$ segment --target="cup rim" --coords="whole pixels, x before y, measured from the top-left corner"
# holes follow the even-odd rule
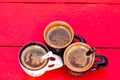
[[[46,52],[49,52],[49,50],[43,43],[37,42],[29,42],[25,44],[20,48],[18,56],[18,60],[21,65],[25,68],[32,71],[36,71],[41,69],[45,67],[48,63],[49,61],[49,57],[47,60],[46,64],[40,68],[38,69],[30,69],[28,68],[24,65],[23,64],[20,57],[23,51],[28,47],[32,46],[33,45],[42,46],[42,48],[44,48]]]
[[[52,21],[54,22],[50,22],[46,27],[44,30],[44,39],[47,44],[51,47],[61,49],[59,48],[64,48],[69,45],[72,41],[74,36],[74,33],[72,28],[67,22],[61,21]],[[50,28],[52,24],[53,25],[56,24],[63,24],[67,26],[68,29],[69,27],[69,31],[71,35],[71,38],[67,44],[62,46],[56,46],[52,44],[48,41],[46,36],[48,32],[48,30],[52,29]],[[63,27],[67,28],[64,26],[63,26]]]
[[[73,46],[78,45],[82,45],[87,47],[91,49],[91,48],[88,44],[81,42],[78,42],[74,43],[68,46],[64,52],[63,58],[64,62],[65,65],[71,70],[75,72],[84,72],[88,70],[93,66],[95,58],[95,53],[93,51],[92,55],[92,59],[90,63],[89,61],[89,65],[85,68],[79,69],[81,68],[74,70],[76,69],[72,69],[74,68],[68,65],[69,62],[66,60],[66,55],[69,49],[71,49]]]

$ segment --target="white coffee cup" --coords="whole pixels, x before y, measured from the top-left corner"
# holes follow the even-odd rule
[[[63,66],[63,63],[61,57],[58,56],[54,54],[50,51],[49,51],[47,47],[41,43],[36,42],[32,42],[30,43],[29,43],[23,46],[20,51],[19,54],[18,58],[20,65],[25,72],[29,75],[35,77],[37,77],[42,75],[47,71],[48,71],[59,68]],[[41,58],[45,58],[43,59],[48,58],[47,60],[48,60],[44,66],[39,69],[33,70],[28,68],[24,65],[23,64],[21,61],[21,58],[22,52],[27,48],[31,46],[35,47],[33,48],[40,47],[41,47],[47,51],[47,53]],[[56,60],[50,60],[50,57],[54,58]],[[50,68],[50,65],[54,65],[52,66]]]

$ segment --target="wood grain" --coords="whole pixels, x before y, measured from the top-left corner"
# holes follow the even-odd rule
[[[76,80],[74,79],[79,80],[77,79],[84,80],[110,80],[114,78],[114,79],[118,80],[120,79],[119,75],[120,69],[119,70],[120,65],[119,63],[120,53],[119,55],[120,51],[119,49],[98,49],[97,47],[96,53],[102,54],[103,55],[107,57],[109,62],[108,66],[107,66],[104,68],[97,71],[89,72],[86,76],[78,77],[71,76],[67,71],[69,70],[64,66],[58,69],[46,72],[45,74],[40,77],[34,78],[27,75],[21,68],[18,61],[18,54],[20,47],[0,47],[0,62],[1,60],[0,65],[0,80],[9,80],[7,79],[12,80],[36,80],[40,79],[45,80],[56,80],[54,79],[61,80],[67,80],[65,79]]]
[[[33,2],[31,3],[36,2],[40,2],[40,3],[44,2],[42,3],[46,2],[49,3],[47,2],[51,3],[51,2],[59,4],[58,3],[60,4],[61,2],[66,3],[66,2],[70,2],[71,4],[75,3],[79,4],[77,3],[98,3],[96,4],[102,3],[106,3],[104,4],[109,3],[107,4],[112,3],[118,4],[119,2],[120,4],[120,0],[0,0],[0,2]]]
[[[55,5],[49,4],[18,4],[0,3],[0,46],[21,46],[26,43],[28,42],[35,41],[44,42],[43,37],[44,28],[48,25],[47,24],[53,21],[60,20],[68,22],[72,27],[73,28],[75,33],[82,36],[83,37],[88,41],[86,42],[92,46],[101,47],[120,47],[120,34],[119,36],[120,30],[119,31],[120,23],[120,5],[106,5],[86,4],[53,4]]]

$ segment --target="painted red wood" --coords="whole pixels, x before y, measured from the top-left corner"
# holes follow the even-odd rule
[[[120,3],[120,0],[0,0],[0,2],[82,2],[95,3]]]
[[[26,43],[32,41],[38,41],[43,42],[43,31],[47,24],[53,21],[60,20],[62,20],[68,22],[73,28],[75,33],[76,33],[84,37],[91,46],[113,47],[120,47],[120,34],[119,36],[120,30],[119,31],[120,25],[120,5],[107,5],[83,4],[53,4],[24,4],[0,3],[0,46],[21,46]]]
[[[97,49],[97,51],[95,51],[107,57],[109,61],[109,62],[108,66],[104,68],[97,71],[91,72],[90,71],[87,75],[80,77],[76,77],[72,76],[67,73],[67,68],[65,66],[61,68],[51,71],[47,72],[43,75],[40,77],[34,78],[27,75],[21,68],[18,62],[18,53],[20,48],[18,47],[0,47],[0,80],[40,80],[38,79],[43,80],[69,80],[67,79],[74,80],[110,80],[114,79],[116,80],[120,80],[119,71],[120,73],[120,66],[119,62],[120,54],[119,55],[120,51],[120,50],[114,49]]]

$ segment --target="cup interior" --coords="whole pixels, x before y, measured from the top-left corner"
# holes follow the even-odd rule
[[[63,48],[67,46],[72,42],[74,35],[72,27],[67,23],[62,21],[53,21],[55,22],[50,22],[52,23],[48,24],[44,31],[44,39],[47,44],[51,47],[56,48]],[[68,42],[65,44],[61,46],[59,46],[52,44],[49,40],[47,36],[49,35],[49,31],[53,29],[54,28],[59,28],[60,26],[67,30],[70,34],[68,35],[70,36]]]
[[[62,58],[64,58],[64,62],[67,67],[71,70],[77,72],[84,72],[90,69],[92,66],[94,62],[95,55],[94,52],[93,52],[88,55],[87,52],[92,48],[90,46],[84,43],[80,42],[75,42],[77,43],[74,43],[67,47],[64,53],[64,57]]]
[[[39,61],[40,57],[41,56],[38,56],[41,51],[41,49],[44,53],[45,54],[49,51],[47,47],[41,43],[35,42],[31,42],[26,44],[20,49],[19,56],[19,60],[20,64],[21,64],[26,68],[30,70],[38,70],[44,67],[45,65],[46,67],[47,62],[48,64],[49,58],[45,59],[42,64],[42,65],[38,64],[39,63],[40,59]],[[31,64],[31,67],[29,62],[25,63],[25,59],[27,61],[29,61],[34,64],[37,64],[39,65],[36,65],[32,66]],[[34,56],[31,55],[33,54],[28,54],[30,53],[28,52],[33,53]],[[25,55],[29,57],[28,58],[24,57]]]

